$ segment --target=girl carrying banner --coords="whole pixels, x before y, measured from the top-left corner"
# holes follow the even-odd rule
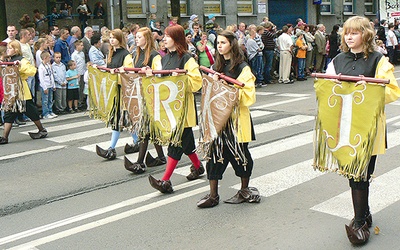
[[[386,60],[382,54],[374,50],[374,31],[370,24],[368,19],[364,17],[356,16],[350,18],[344,23],[342,37],[341,48],[343,52],[336,56],[328,66],[326,73],[330,75],[335,75],[340,74],[354,76],[361,76],[379,78],[390,79],[390,83],[385,86],[385,104],[394,101],[400,96],[400,91],[393,73],[394,67]],[[372,156],[368,159],[359,159],[362,161],[366,160],[368,162],[365,167],[367,168],[366,174],[366,178],[357,178],[347,175],[351,190],[354,212],[354,216],[349,225],[345,225],[347,235],[351,243],[356,244],[362,244],[368,241],[370,233],[369,229],[372,223],[372,217],[370,211],[368,202],[369,192],[369,181],[374,171],[377,154],[383,154],[385,151],[386,139],[384,127],[386,123],[384,113],[376,124],[376,128],[370,128],[378,130],[373,147]],[[366,81],[360,81],[355,84],[360,85],[366,84]],[[371,155],[366,152],[357,152],[357,154],[366,155]]]
[[[9,135],[14,121],[20,113],[25,109],[25,115],[31,119],[37,127],[39,131],[36,133],[29,133],[32,139],[36,139],[45,138],[48,134],[46,129],[45,129],[40,121],[40,116],[35,104],[32,100],[32,96],[29,89],[28,85],[26,81],[28,77],[34,76],[37,70],[35,66],[30,64],[30,62],[22,56],[22,53],[20,43],[17,41],[11,41],[7,46],[7,55],[10,57],[9,62],[19,62],[18,66],[19,76],[17,76],[22,82],[22,84],[16,83],[23,88],[19,88],[20,93],[18,94],[24,95],[18,101],[25,101],[24,108],[14,103],[14,107],[8,110],[5,110],[4,119],[4,128],[3,135],[0,139],[0,144],[7,144]],[[4,88],[7,89],[8,80],[5,80],[11,76],[3,75],[3,80]],[[4,102],[8,102],[7,101],[8,96],[5,90]],[[1,69],[3,72],[7,69]]]
[[[198,65],[188,51],[188,50],[183,27],[179,25],[174,26],[170,26],[165,29],[165,35],[164,39],[165,46],[168,50],[168,54],[162,58],[161,62],[162,66],[162,70],[168,70],[183,69],[187,70],[187,73],[189,85],[188,87],[191,92],[188,97],[187,105],[186,107],[187,117],[185,121],[184,120],[185,126],[181,139],[181,146],[175,146],[171,144],[168,147],[168,156],[166,170],[161,180],[156,179],[150,175],[149,177],[149,181],[152,187],[163,193],[172,193],[173,191],[170,178],[180,159],[183,154],[187,154],[192,163],[190,170],[192,171],[187,177],[188,180],[193,180],[198,179],[200,175],[204,173],[205,170],[200,161],[195,151],[196,147],[192,127],[196,126],[197,122],[194,96],[192,93],[197,91],[202,87],[202,79]],[[147,70],[146,74],[151,76],[151,71]]]
[[[141,68],[145,67],[150,68],[154,70],[161,69],[161,57],[157,51],[155,45],[151,30],[147,26],[139,29],[135,37],[136,43],[136,52],[133,58],[133,64],[135,68]],[[140,141],[139,146],[139,152],[137,161],[135,163],[131,163],[125,156],[125,167],[126,169],[135,173],[143,173],[146,167],[144,161],[148,147],[149,135],[147,135],[144,139]],[[154,146],[157,152],[158,156],[151,162],[146,161],[146,164],[148,167],[161,165],[166,163],[166,161],[163,150],[161,146],[155,143]]]
[[[236,127],[237,131],[233,131],[237,136],[237,140],[232,134],[231,127],[227,125],[220,137],[223,142],[221,147],[217,148],[216,144],[212,144],[208,161],[206,166],[210,187],[210,193],[197,202],[197,206],[201,208],[206,208],[213,207],[219,204],[218,185],[218,180],[221,180],[228,164],[231,163],[236,175],[241,178],[241,188],[235,196],[225,201],[227,203],[236,204],[246,202],[260,202],[260,197],[257,189],[248,186],[253,167],[253,160],[248,148],[248,143],[255,139],[255,135],[249,108],[256,101],[255,90],[255,78],[250,68],[246,62],[242,51],[239,47],[235,34],[229,31],[222,31],[217,38],[217,46],[216,61],[213,68],[218,73],[213,75],[213,79],[217,82],[219,74],[223,74],[244,83],[244,87],[239,89],[238,117],[231,118],[239,123]],[[244,158],[240,158],[236,156],[237,152],[233,152],[232,148],[238,148],[244,156]],[[222,151],[222,155],[223,161],[219,161],[220,156],[216,154]],[[231,147],[227,145],[238,145]]]
[[[111,48],[108,56],[107,67],[113,69],[121,67],[132,67],[132,57],[126,48],[126,44],[125,37],[123,33],[120,29],[113,29],[110,34],[110,40]],[[119,123],[120,118],[121,114],[120,99],[120,87],[122,86],[118,85],[118,98],[116,98],[115,105],[117,116],[111,117],[112,131],[110,147],[106,151],[97,145],[96,146],[96,151],[98,155],[106,159],[113,160],[116,158],[116,152],[115,148],[120,135],[122,129]],[[137,142],[137,138],[135,134],[131,134],[135,143]]]

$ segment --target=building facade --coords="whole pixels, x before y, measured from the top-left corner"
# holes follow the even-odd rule
[[[266,16],[279,28],[288,23],[294,24],[297,18],[302,18],[304,22],[311,24],[324,23],[328,32],[334,24],[341,24],[348,18],[355,15],[365,16],[372,20],[380,17],[377,15],[380,9],[385,9],[387,4],[394,8],[393,11],[399,10],[398,0],[294,0],[217,0],[180,0],[180,24],[187,22],[192,14],[197,14],[202,24],[206,23],[209,14],[216,14],[216,22],[223,27],[232,24],[237,24],[241,22],[248,24],[252,23],[257,24]],[[164,26],[167,26],[171,15],[170,0],[88,0],[88,4],[92,10],[96,2],[102,2],[104,7],[107,12],[107,20],[103,23],[110,28],[119,28],[121,23],[126,23],[130,22],[144,25],[148,25],[148,18],[151,12],[156,12],[158,20],[162,21]],[[52,6],[61,4],[62,0],[0,0],[0,4],[4,4],[5,8],[0,8],[0,37],[5,38],[6,24],[11,23],[18,25],[19,18],[24,14],[33,15],[33,9],[38,9],[48,14]],[[73,14],[76,14],[75,9],[79,4],[79,0],[73,0]]]

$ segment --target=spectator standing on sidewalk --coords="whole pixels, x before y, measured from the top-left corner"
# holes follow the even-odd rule
[[[291,84],[291,83],[295,82],[289,78],[290,76],[291,68],[292,56],[291,52],[293,47],[293,41],[290,35],[292,31],[292,27],[289,28],[289,27],[285,25],[282,29],[282,34],[278,37],[277,41],[277,45],[280,52],[279,65],[279,83]]]
[[[53,71],[52,67],[50,63],[51,57],[49,53],[46,51],[40,54],[42,61],[40,65],[39,64],[38,72],[41,90],[42,106],[42,115],[44,119],[51,119],[57,117],[57,115],[53,113],[53,93],[55,90],[55,84]]]
[[[66,111],[67,105],[66,100],[67,96],[67,86],[66,73],[66,69],[65,65],[61,62],[61,53],[57,52],[54,55],[54,61],[52,65],[54,73],[54,77],[56,88],[54,95],[54,105],[55,113],[58,114],[64,113]]]
[[[388,27],[389,29],[387,33],[386,39],[387,43],[387,48],[389,60],[390,63],[395,64],[396,60],[396,55],[395,53],[396,47],[398,44],[398,40],[394,32],[394,24],[392,23],[390,23]]]
[[[265,62],[263,71],[264,75],[264,81],[266,84],[270,84],[272,80],[271,72],[273,61],[275,45],[275,41],[274,40],[276,36],[275,29],[274,25],[270,22],[268,21],[263,24],[264,28],[264,30],[263,34],[261,36],[262,41],[264,45],[263,54]]]

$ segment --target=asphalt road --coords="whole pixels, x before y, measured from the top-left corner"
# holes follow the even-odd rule
[[[123,133],[117,148],[118,160],[107,161],[98,157],[95,152],[95,144],[108,147],[111,131],[100,122],[91,119],[84,113],[66,115],[44,122],[49,132],[48,139],[32,141],[26,133],[35,129],[32,123],[12,130],[9,144],[0,146],[0,249],[224,249],[353,249],[345,234],[344,226],[352,217],[351,199],[347,179],[332,173],[323,174],[312,169],[314,116],[316,112],[316,104],[312,78],[304,82],[296,82],[290,85],[274,84],[257,89],[257,102],[251,108],[257,139],[249,145],[255,162],[251,185],[259,189],[262,196],[262,203],[233,205],[222,203],[211,209],[197,209],[196,202],[208,192],[208,183],[205,177],[189,183],[185,177],[189,172],[190,160],[184,156],[171,179],[175,190],[173,194],[163,195],[151,188],[148,182],[148,173],[160,179],[165,166],[150,168],[143,175],[135,175],[125,170],[123,164],[123,146],[132,140],[127,133]],[[400,242],[397,231],[400,220],[398,216],[400,194],[398,161],[400,118],[399,101],[386,106],[389,147],[386,155],[379,157],[374,179],[371,185],[370,204],[374,219],[373,227],[377,226],[381,229],[378,235],[372,234],[366,249],[397,249]],[[240,187],[240,180],[229,167],[220,183],[219,193],[222,201],[235,194]],[[127,156],[134,162],[137,154]],[[400,78],[400,71],[395,74]]]

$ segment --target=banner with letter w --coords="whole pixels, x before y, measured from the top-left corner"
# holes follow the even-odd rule
[[[108,127],[110,122],[115,123],[110,125],[115,126],[118,121],[116,119],[118,111],[116,107],[119,101],[118,86],[118,74],[112,74],[108,72],[104,72],[96,68],[89,67],[89,87],[90,115],[97,119],[104,121]]]
[[[315,132],[314,149],[314,167],[322,171],[328,170],[335,171],[349,179],[353,178],[355,181],[366,180],[369,160],[372,154],[375,138],[376,138],[378,121],[383,114],[385,102],[385,86],[374,84],[364,84],[356,86],[354,83],[345,82],[337,83],[330,80],[319,79],[314,83],[318,104],[318,109]]]
[[[174,145],[180,145],[187,113],[188,79],[186,75],[178,75],[180,76],[146,77],[142,77],[142,92],[145,110],[144,111],[145,121],[148,125],[150,137],[153,142],[162,145],[167,145],[170,143]]]

